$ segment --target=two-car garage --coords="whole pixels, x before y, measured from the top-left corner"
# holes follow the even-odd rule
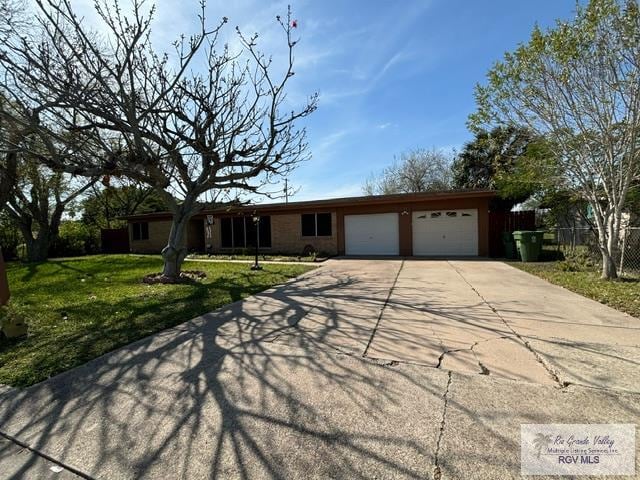
[[[411,212],[344,215],[345,241],[345,254],[350,255],[400,255],[400,240],[402,233],[399,219],[400,215],[410,215],[411,247],[411,254],[417,256],[478,256],[478,209],[444,209],[440,210],[420,210]]]

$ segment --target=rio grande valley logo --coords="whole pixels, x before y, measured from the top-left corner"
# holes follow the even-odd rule
[[[521,429],[521,474],[526,475],[635,475],[635,424],[522,424]]]

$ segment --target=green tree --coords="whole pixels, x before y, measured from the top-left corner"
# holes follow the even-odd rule
[[[617,276],[616,259],[622,216],[630,187],[640,174],[640,8],[636,0],[591,0],[586,7],[578,6],[575,19],[570,22],[560,22],[545,32],[536,26],[528,43],[519,46],[515,52],[509,53],[489,71],[487,84],[477,86],[476,97],[478,111],[470,117],[470,125],[475,129],[498,125],[503,126],[522,125],[532,130],[535,135],[546,138],[563,176],[562,183],[580,194],[590,203],[598,233],[598,243],[602,258],[602,277],[609,279]]]
[[[630,187],[629,192],[627,197],[626,208],[628,212],[633,216],[632,221],[636,221],[640,220],[640,180],[638,180]]]
[[[113,185],[107,183],[101,188],[99,184],[95,184],[82,203],[82,220],[85,224],[94,226],[98,228],[118,228],[126,225],[126,221],[122,220],[121,217],[133,214],[163,211],[168,211],[169,207],[162,197],[151,187],[124,179]]]
[[[476,132],[475,138],[466,144],[453,163],[453,187],[458,188],[497,189],[505,207],[510,207],[540,193],[547,188],[554,173],[554,163],[552,155],[544,140],[536,137],[529,129],[520,127],[497,127],[489,131],[481,130]]]
[[[20,154],[18,164],[17,182],[12,191],[12,195],[5,207],[6,212],[18,227],[25,243],[27,252],[27,259],[31,262],[45,260],[48,256],[49,248],[58,236],[60,225],[63,215],[84,192],[92,185],[95,180],[86,178],[72,179],[70,175],[52,171],[29,156]]]

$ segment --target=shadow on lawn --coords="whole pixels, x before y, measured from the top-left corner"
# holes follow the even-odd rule
[[[171,327],[195,317],[202,312],[206,312],[264,290],[272,280],[248,271],[235,273],[215,275],[212,281],[175,285],[170,287],[142,285],[137,279],[131,281],[131,285],[138,293],[129,295],[117,301],[98,298],[93,292],[98,293],[102,285],[97,283],[83,287],[84,291],[63,305],[52,308],[53,318],[43,322],[32,322],[30,336],[0,341],[0,354],[22,356],[25,367],[12,377],[11,384],[21,386],[28,385],[89,361],[104,353],[126,345],[141,338]],[[58,282],[48,281],[48,289],[75,288],[68,284],[68,278],[62,277]],[[20,298],[25,299],[32,297],[43,286],[21,287]],[[28,318],[34,312],[28,308],[13,306],[21,317]],[[52,265],[57,269],[83,271],[66,265],[61,261]],[[104,272],[100,271],[95,276],[100,277]],[[64,328],[67,321],[71,327]],[[48,263],[47,268],[51,269],[52,264]]]
[[[361,358],[391,287],[399,262],[391,262],[378,270],[353,272],[354,267],[313,272],[301,278],[141,340],[33,387],[0,395],[0,429],[92,476],[116,478],[289,478],[294,477],[387,478],[391,477],[426,478],[432,473],[448,378],[447,373],[421,367],[389,368]],[[463,327],[502,335],[504,327],[486,317],[468,316],[470,305],[452,304],[443,285],[434,284],[419,306],[409,291],[399,291],[390,308],[403,308],[417,312],[426,310]],[[491,418],[481,418],[451,398],[448,406],[488,428],[492,444],[508,451],[519,451],[519,445],[513,437],[491,427]],[[477,462],[506,464],[518,471],[518,454],[509,459],[489,453]],[[539,411],[524,413],[530,423],[545,423]],[[25,477],[32,465],[28,460],[14,476]],[[193,295],[192,302],[202,302],[202,296]]]

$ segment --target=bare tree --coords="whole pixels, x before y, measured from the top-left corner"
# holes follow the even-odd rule
[[[602,277],[609,279],[617,276],[615,257],[621,225],[621,218],[630,186],[640,175],[640,12],[637,1],[592,0],[587,7],[578,7],[575,22],[561,23],[546,32],[536,27],[528,44],[524,44],[514,53],[510,53],[488,73],[488,84],[477,87],[476,98],[480,109],[469,119],[474,128],[491,124],[528,126],[534,133],[547,139],[565,177],[562,181],[575,189],[590,203],[597,229],[602,260]]]
[[[21,132],[16,130],[4,117],[0,115],[0,209],[2,209],[10,197],[11,193],[16,181],[17,161],[16,149],[14,146],[17,142],[17,138],[21,136]],[[0,43],[4,43],[15,28],[22,28],[24,24],[20,13],[24,6],[20,3],[14,0],[0,0],[0,12],[2,12],[0,19]],[[0,90],[0,112],[5,110],[5,105],[9,102]]]
[[[367,195],[381,195],[399,193],[408,193],[441,190],[445,190],[451,186],[451,157],[439,150],[414,149],[401,154],[400,159],[394,162],[391,166],[387,167],[378,175],[372,174],[363,185],[363,192]]]
[[[308,157],[304,129],[296,129],[297,120],[310,114],[317,107],[315,94],[298,111],[287,106],[286,85],[293,75],[294,27],[290,14],[284,19],[278,18],[287,51],[284,67],[280,68],[257,49],[258,35],[246,36],[236,27],[240,50],[233,51],[218,40],[228,19],[211,28],[206,24],[204,3],[201,5],[199,31],[188,39],[182,38],[175,43],[175,54],[159,54],[151,45],[150,36],[154,10],[144,11],[142,2],[134,0],[130,12],[123,12],[118,3],[96,3],[96,12],[107,35],[101,36],[89,30],[75,14],[68,0],[37,0],[38,38],[13,35],[0,52],[0,64],[8,75],[6,90],[28,107],[28,124],[40,134],[52,123],[71,134],[65,158],[42,159],[68,172],[85,175],[100,173],[125,176],[152,186],[164,197],[173,215],[171,231],[163,252],[164,264],[163,274],[171,280],[177,277],[186,254],[185,238],[188,221],[202,207],[198,199],[207,191],[218,199],[237,191],[269,195],[269,186]]]
[[[21,132],[12,129],[10,123],[2,116],[0,116],[0,209],[2,209],[11,195],[11,193],[16,183],[18,158],[18,150],[15,144],[19,143],[18,137],[21,137]],[[0,95],[0,109],[4,110],[5,99]]]
[[[17,167],[17,153],[14,145],[20,133],[10,127],[0,114],[0,210],[5,206],[16,183]],[[4,44],[14,29],[18,28],[22,29],[25,25],[23,13],[25,7],[19,0],[0,0],[0,44]],[[10,294],[8,279],[1,247],[0,250],[0,305],[5,305],[9,302]],[[4,110],[7,100],[0,90],[0,112]]]

